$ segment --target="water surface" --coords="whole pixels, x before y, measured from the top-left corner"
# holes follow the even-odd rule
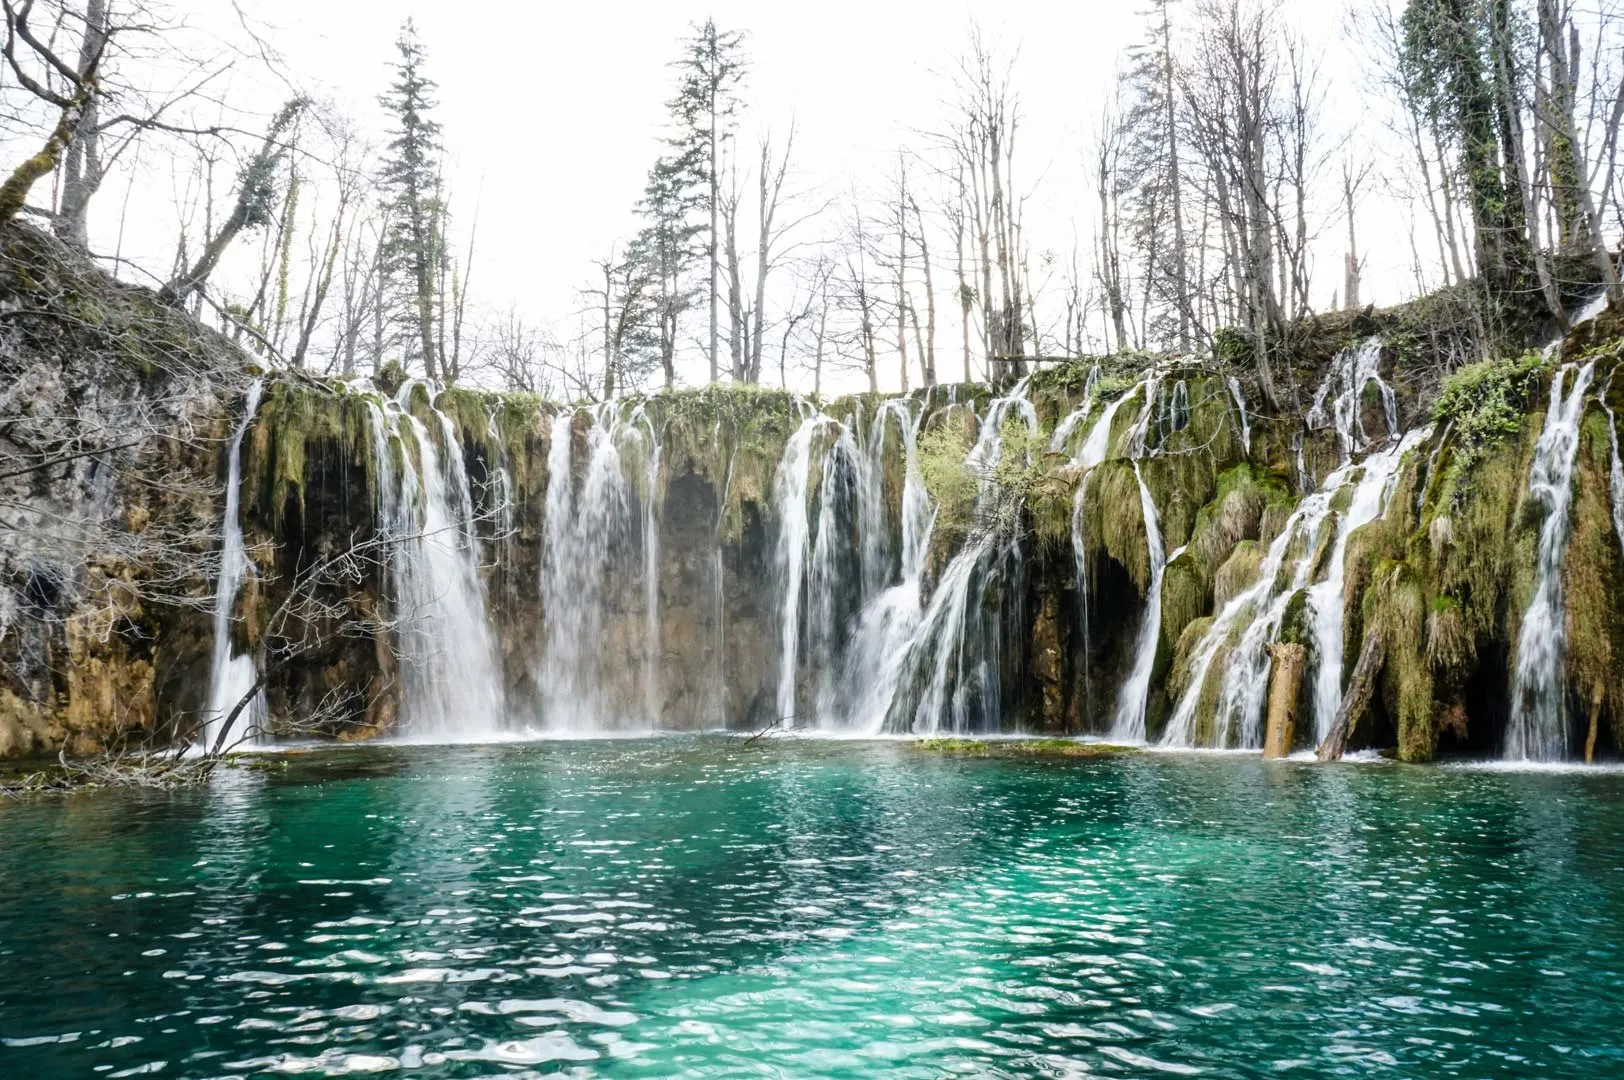
[[[1200,1076],[1621,1076],[1624,1062],[1624,776],[1261,763],[1252,757],[1155,755],[1114,760],[942,756],[904,744],[668,739],[465,747],[369,748],[302,755],[224,774],[207,789],[177,793],[110,792],[0,806],[0,1075],[9,1077],[326,1075],[695,1077]]]

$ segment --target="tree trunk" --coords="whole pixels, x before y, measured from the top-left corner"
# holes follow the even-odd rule
[[[68,147],[63,169],[62,193],[58,216],[53,227],[56,235],[66,243],[80,250],[88,250],[88,204],[103,180],[96,99],[92,95],[86,103],[75,133]],[[83,36],[76,69],[82,82],[88,82],[93,76],[105,46],[107,22],[106,0],[86,0]]]
[[[1266,732],[1263,756],[1265,760],[1284,758],[1291,753],[1296,734],[1297,703],[1307,657],[1307,647],[1293,643],[1271,643],[1268,648],[1272,661],[1268,701]]]

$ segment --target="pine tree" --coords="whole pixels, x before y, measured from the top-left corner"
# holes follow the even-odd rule
[[[719,168],[724,143],[730,137],[737,109],[737,90],[746,69],[742,32],[721,32],[709,18],[694,29],[694,36],[686,40],[684,57],[674,63],[680,74],[678,92],[668,105],[679,128],[673,143],[674,155],[668,162],[681,162],[680,175],[699,189],[702,207],[708,215],[707,241],[709,322],[708,351],[710,380],[715,381],[718,371],[719,246],[718,242]]]
[[[429,116],[436,105],[433,95],[435,84],[424,75],[425,51],[409,18],[397,38],[398,59],[394,65],[395,81],[380,101],[392,118],[391,139],[378,181],[385,194],[385,212],[389,227],[384,243],[384,262],[409,347],[407,362],[420,358],[427,378],[439,378],[437,317],[440,270],[445,255],[443,239],[445,210],[440,194],[440,126]]]
[[[701,175],[697,149],[682,155],[662,157],[652,169],[638,210],[645,222],[628,257],[640,264],[655,332],[651,337],[629,344],[629,348],[652,347],[657,353],[667,389],[674,385],[677,333],[680,316],[692,306],[696,291],[692,277],[693,266],[704,252],[696,243],[704,228],[694,220],[703,198],[697,179]]]

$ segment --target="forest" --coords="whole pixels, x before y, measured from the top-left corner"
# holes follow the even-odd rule
[[[567,312],[481,302],[478,196],[450,190],[433,46],[407,19],[369,109],[301,89],[267,30],[243,13],[232,34],[204,36],[173,6],[112,0],[7,0],[0,216],[30,221],[220,329],[271,366],[354,377],[392,369],[437,380],[590,402],[649,387],[731,380],[822,392],[826,384],[894,390],[1021,371],[1028,361],[1114,353],[1244,354],[1271,404],[1297,393],[1277,371],[1293,327],[1318,314],[1440,293],[1454,294],[1468,344],[1455,363],[1486,355],[1532,320],[1564,325],[1596,285],[1617,291],[1616,249],[1624,220],[1618,141],[1624,117],[1624,13],[1610,0],[1428,0],[1359,2],[1328,35],[1269,0],[1153,0],[1078,146],[1028,147],[1019,43],[972,25],[935,77],[943,111],[905,126],[886,173],[812,181],[798,156],[795,115],[756,115],[745,104],[752,73],[750,28],[700,21],[670,47],[665,129],[649,138],[647,174],[628,234],[606,235]],[[161,274],[121,252],[133,175],[159,157],[169,161],[172,262]],[[1071,236],[1038,235],[1026,211],[1055,155],[1085,164],[1089,190],[1072,192]],[[269,113],[233,105],[222,72],[251,67],[272,71],[291,92]],[[1353,66],[1364,110],[1352,118],[1330,110],[1331,49]],[[1409,270],[1401,279],[1366,280],[1372,250]]]

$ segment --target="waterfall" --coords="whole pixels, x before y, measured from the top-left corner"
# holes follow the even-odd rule
[[[1577,369],[1571,390],[1564,396],[1563,387],[1573,365],[1565,365],[1554,376],[1543,429],[1536,444],[1529,483],[1529,497],[1546,510],[1537,547],[1537,585],[1522,620],[1518,640],[1505,757],[1511,760],[1557,760],[1567,756],[1568,726],[1565,662],[1566,647],[1562,571],[1571,530],[1570,511],[1574,467],[1585,400],[1594,372],[1594,360]]]
[[[1108,404],[1092,427],[1071,463],[1075,468],[1090,469],[1101,463],[1109,453],[1110,435],[1116,412],[1138,392],[1146,389],[1145,384],[1139,386],[1119,396]]]
[[[1189,747],[1204,741],[1197,730],[1199,702],[1217,655],[1228,645],[1231,649],[1220,678],[1210,741],[1217,746],[1255,747],[1261,745],[1263,712],[1271,665],[1266,646],[1276,639],[1290,599],[1306,587],[1315,618],[1314,631],[1320,664],[1315,685],[1316,725],[1323,732],[1341,703],[1344,562],[1347,540],[1352,530],[1382,514],[1403,455],[1430,433],[1423,428],[1406,436],[1399,444],[1368,457],[1358,466],[1347,464],[1332,473],[1320,489],[1302,499],[1268,549],[1253,583],[1220,610],[1188,661],[1188,683],[1160,740],[1164,746]],[[1324,528],[1334,515],[1337,519],[1327,579],[1311,586]],[[1337,516],[1331,508],[1334,497],[1357,473],[1359,477],[1347,513]]]
[[[1162,735],[1161,746],[1190,747],[1200,744],[1197,713],[1204,686],[1220,650],[1232,644],[1230,658],[1225,664],[1213,719],[1212,746],[1254,746],[1260,744],[1259,718],[1266,691],[1268,668],[1266,645],[1274,638],[1292,593],[1307,584],[1321,527],[1329,513],[1330,496],[1340,481],[1336,473],[1324,489],[1301,500],[1279,535],[1271,543],[1252,585],[1231,599],[1217,614],[1188,662],[1189,681]],[[1281,574],[1295,539],[1301,542],[1301,552],[1287,576]]]
[[[439,447],[425,424],[407,410],[418,383],[408,383],[389,409],[369,404],[378,474],[378,535],[389,545],[393,587],[395,627],[401,674],[401,732],[406,736],[433,739],[485,738],[499,731],[505,712],[494,641],[487,623],[484,592],[479,573],[471,491],[461,449],[449,419],[434,409],[448,459],[442,465]],[[418,450],[416,466],[402,439],[403,422]]]
[[[806,576],[810,528],[809,491],[812,441],[820,428],[831,421],[820,412],[810,411],[790,439],[775,474],[774,492],[779,522],[777,565],[781,580],[780,639],[780,666],[774,724],[793,724],[797,714],[797,681],[800,644],[802,591]]]
[[[736,452],[730,450],[713,532],[713,548],[711,564],[711,577],[714,630],[712,642],[713,666],[713,708],[715,716],[721,718],[729,716],[729,697],[727,679],[726,644],[725,564],[723,546],[723,535],[728,506],[732,496]],[[717,419],[713,431],[713,451],[719,455],[721,443],[721,420]]]
[[[1227,380],[1228,387],[1237,407],[1242,431],[1242,443],[1244,452],[1249,455],[1251,448],[1250,421],[1241,384],[1237,377],[1231,376]]]
[[[1384,436],[1389,440],[1399,435],[1395,393],[1379,374],[1382,344],[1380,338],[1373,337],[1356,346],[1343,349],[1336,354],[1307,415],[1308,426],[1314,429],[1332,426],[1337,434],[1344,462],[1351,460],[1354,452],[1372,441],[1373,436],[1364,429],[1361,404],[1365,388],[1373,383],[1377,386],[1383,406],[1387,430]]]
[[[1347,510],[1339,515],[1327,576],[1308,588],[1308,599],[1314,615],[1313,629],[1317,660],[1314,688],[1316,745],[1328,736],[1341,702],[1344,643],[1344,593],[1346,549],[1351,532],[1384,513],[1404,453],[1431,434],[1428,428],[1409,434],[1397,447],[1367,457]]]
[[[1063,452],[1077,426],[1086,418],[1092,409],[1094,393],[1101,376],[1100,365],[1094,364],[1085,380],[1081,404],[1067,415],[1058,426],[1051,440],[1050,450],[1053,454]]]
[[[641,712],[644,723],[655,722],[650,705],[655,692],[647,664],[642,667],[640,705],[630,704],[635,695],[615,692],[627,686],[626,655],[615,651],[616,640],[608,633],[615,585],[642,577],[645,614],[642,647],[646,656],[658,646],[657,529],[653,514],[658,463],[652,426],[638,430],[645,417],[635,411],[624,423],[618,403],[610,402],[591,409],[584,437],[584,462],[576,463],[575,411],[554,416],[549,451],[541,577],[544,637],[538,677],[543,725],[555,731],[598,731],[627,726],[631,712]],[[648,455],[650,490],[641,508],[626,474],[621,452],[622,440],[631,442]]]
[[[252,656],[232,656],[230,629],[237,594],[249,567],[240,521],[241,446],[245,436],[255,418],[263,390],[263,379],[255,379],[246,395],[242,416],[232,435],[228,455],[228,470],[220,565],[216,583],[209,699],[201,740],[204,750],[212,750],[223,723],[234,707],[253,690],[260,676]],[[263,693],[259,693],[233,724],[239,741],[259,742],[263,717]]]
[[[888,428],[894,423],[901,439],[904,458],[904,483],[900,512],[900,561],[898,583],[880,589],[862,608],[839,680],[839,702],[827,704],[821,711],[820,722],[824,725],[876,734],[883,730],[889,705],[894,697],[909,648],[921,620],[924,566],[935,510],[924,487],[917,458],[916,431],[905,400],[884,402],[876,416],[871,465],[875,477],[881,474]]]
[[[1117,710],[1111,733],[1113,738],[1138,742],[1145,738],[1145,712],[1160,634],[1162,585],[1166,561],[1158,514],[1151,494],[1143,479],[1139,462],[1134,460],[1133,468],[1139,491],[1149,559],[1150,580],[1144,614],[1135,647],[1135,660],[1129,677],[1119,694]]]
[[[909,644],[885,713],[885,726],[893,730],[926,734],[942,731],[966,732],[1001,713],[1002,669],[999,656],[1005,644],[1003,616],[1012,616],[1017,623],[1024,582],[1018,530],[1003,505],[994,474],[1004,452],[1003,428],[1012,417],[1035,435],[1039,423],[1033,406],[1026,396],[1028,380],[1022,379],[1008,395],[991,401],[964,464],[979,481],[975,527],[968,541],[947,566]]]
[[[1605,391],[1598,399],[1607,415],[1611,453],[1610,458],[1609,489],[1612,517],[1616,534],[1624,547],[1624,463],[1621,459],[1616,417],[1607,402],[1607,392]],[[1609,390],[1612,376],[1616,373],[1616,368],[1609,376]]]
[[[1080,472],[1071,514],[1071,536],[1084,670],[1085,699],[1089,692],[1090,674],[1088,664],[1090,649],[1088,570],[1086,552],[1086,527],[1084,512],[1087,487],[1093,469],[1104,460],[1109,451],[1110,434],[1116,412],[1131,398],[1143,390],[1148,393],[1148,384],[1142,384],[1120,395],[1109,403],[1090,427],[1082,443],[1070,461],[1070,467]],[[1092,406],[1092,389],[1096,381],[1091,372],[1083,404],[1069,416],[1062,426],[1073,426],[1087,415]],[[1050,450],[1059,450],[1064,443],[1057,437]]]
[[[660,565],[659,506],[658,494],[662,447],[652,421],[643,405],[633,410],[631,432],[637,438],[647,437],[643,450],[645,461],[642,530],[645,620],[644,633],[644,687],[645,709],[649,726],[657,726],[663,713],[661,673],[660,594]]]
[[[775,477],[775,497],[780,523],[776,560],[779,575],[781,656],[777,699],[781,723],[811,721],[824,728],[868,727],[865,704],[880,673],[866,671],[865,664],[889,662],[895,658],[858,655],[861,651],[883,647],[910,626],[906,588],[917,596],[923,545],[919,506],[930,509],[918,475],[912,418],[906,400],[882,402],[866,432],[861,410],[844,423],[810,407],[785,449]],[[905,461],[904,492],[900,509],[902,582],[896,587],[883,481],[888,432],[893,424],[900,430]]]

